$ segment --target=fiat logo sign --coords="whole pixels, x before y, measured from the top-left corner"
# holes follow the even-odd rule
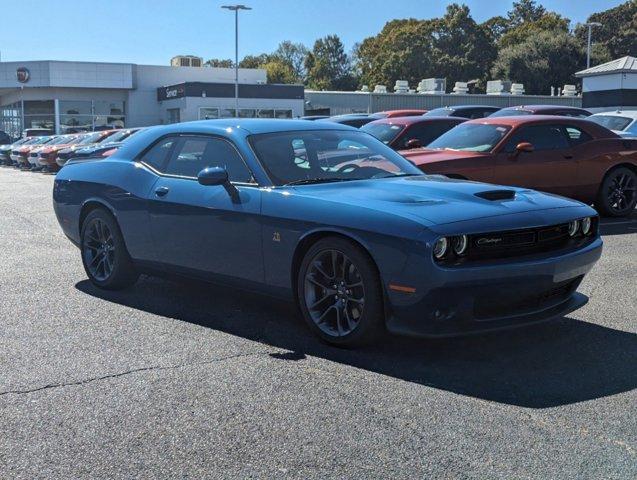
[[[17,81],[21,83],[27,83],[30,77],[30,73],[28,69],[24,67],[21,67],[17,69],[16,73]]]

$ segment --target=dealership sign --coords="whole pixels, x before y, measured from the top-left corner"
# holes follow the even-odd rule
[[[17,81],[20,83],[26,83],[28,82],[30,77],[30,73],[28,69],[24,67],[21,67],[17,69],[16,73]]]

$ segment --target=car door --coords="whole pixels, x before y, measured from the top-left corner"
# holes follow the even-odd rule
[[[158,172],[158,178],[149,195],[149,209],[151,228],[158,262],[171,271],[181,272],[214,279],[220,277],[227,280],[236,279],[263,282],[263,262],[261,244],[261,224],[260,219],[261,193],[242,157],[232,143],[225,138],[203,135],[181,135],[170,140],[170,151],[164,161],[159,157],[153,168]],[[230,185],[202,186],[197,180],[197,175],[202,169],[215,166],[227,169]],[[231,189],[236,189],[236,195],[230,195]]]
[[[520,127],[511,133],[504,146],[496,156],[494,176],[494,181],[499,184],[520,186],[558,194],[570,197],[574,190],[574,180],[577,175],[577,164],[574,160],[571,146],[562,125],[556,124],[538,124]],[[530,143],[533,147],[533,152],[521,152],[516,150],[516,146],[525,142]]]

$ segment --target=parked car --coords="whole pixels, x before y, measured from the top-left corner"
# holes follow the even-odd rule
[[[118,148],[130,137],[141,130],[141,128],[135,128],[133,129],[123,129],[110,136],[106,137],[99,142],[91,145],[76,149],[69,158],[69,160],[73,160],[82,158],[99,157],[106,152],[109,152],[114,149]]]
[[[60,168],[64,166],[69,159],[73,157],[78,149],[85,148],[97,144],[102,141],[118,132],[120,130],[109,130],[107,131],[98,131],[85,134],[84,135],[81,141],[67,148],[60,150],[56,158],[56,163]]]
[[[153,127],[139,133],[107,160],[71,162],[56,175],[53,191],[54,212],[65,235],[77,246],[88,278],[100,289],[121,289],[136,283],[140,273],[175,273],[257,290],[297,301],[309,328],[324,340],[339,345],[353,345],[372,340],[384,331],[414,335],[454,335],[519,326],[565,315],[587,302],[575,289],[600,256],[602,247],[595,210],[577,201],[514,187],[502,187],[425,175],[396,152],[368,134],[332,123],[296,120],[222,119]],[[324,152],[357,152],[346,169],[325,166]],[[359,160],[375,166],[358,167]]]
[[[9,166],[13,164],[10,156],[13,149],[16,149],[28,141],[32,140],[32,136],[31,138],[22,138],[10,144],[0,146],[0,165],[4,165]]]
[[[400,117],[421,116],[427,112],[427,110],[419,109],[404,109],[400,110],[391,110],[376,112],[370,115],[372,117],[376,119],[389,118]]]
[[[321,120],[317,120],[320,122],[330,122],[337,123],[354,127],[359,128],[368,123],[376,119],[370,115],[371,114],[347,114],[334,116]]]
[[[11,158],[14,162],[15,166],[22,169],[30,169],[31,166],[28,160],[28,156],[32,150],[51,141],[55,137],[51,136],[32,137],[35,139],[33,142],[27,142],[21,145],[16,149],[12,150]]]
[[[634,210],[637,199],[635,188],[637,184],[637,140],[624,140],[604,127],[583,119],[537,115],[539,116],[494,117],[466,122],[459,125],[432,142],[426,149],[403,153],[406,157],[417,165],[423,172],[450,175],[465,179],[531,188],[570,197],[595,206],[604,214],[610,216],[626,216]]]
[[[59,152],[76,144],[82,140],[83,135],[79,134],[70,134],[66,135],[62,135],[56,140],[44,145],[36,150],[31,152],[30,157],[35,157],[34,162],[43,172],[55,172],[59,170],[56,160]]]
[[[396,150],[407,150],[415,148],[420,148],[427,145],[444,133],[457,125],[467,120],[463,118],[449,117],[425,117],[421,116],[388,118],[374,121],[362,126],[361,130],[371,134],[387,145]]]
[[[330,117],[329,115],[307,115],[309,116],[304,116],[300,117],[300,119],[313,121],[318,120],[326,119]]]
[[[30,149],[28,155],[27,160],[32,171],[38,171],[43,169],[38,160],[40,155],[43,150],[49,149],[57,145],[66,141],[66,135],[60,135],[56,136],[52,136],[49,141],[41,145],[36,146]]]
[[[460,117],[469,119],[484,118],[498,111],[501,107],[481,105],[460,105],[456,106],[449,106],[433,109],[424,114],[424,116],[431,117],[447,116]]]
[[[565,106],[549,105],[523,105],[511,107],[503,108],[490,115],[490,117],[516,116],[535,115],[556,115],[580,118],[584,118],[590,116],[591,112],[581,108]]]
[[[629,138],[637,138],[637,110],[619,110],[612,112],[600,112],[592,115],[587,119],[605,127],[622,137]]]
[[[33,137],[50,136],[56,133],[52,130],[47,128],[29,128],[24,130],[22,136],[25,137]]]

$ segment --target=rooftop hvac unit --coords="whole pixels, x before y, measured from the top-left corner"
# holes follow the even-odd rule
[[[511,88],[511,82],[506,80],[493,80],[487,82],[487,95],[506,95],[510,94]]]
[[[512,83],[511,86],[511,94],[514,95],[524,95],[525,89],[524,90],[524,85],[520,83]]]
[[[360,91],[365,93],[370,92],[369,87],[366,85],[364,85],[362,86]]]
[[[408,81],[404,80],[396,80],[394,88],[394,92],[397,93],[405,94],[409,92],[409,88]]]
[[[417,87],[418,93],[423,94],[444,94],[446,91],[446,78],[428,78],[420,81]]]
[[[466,82],[455,82],[455,85],[453,89],[453,94],[468,94],[468,83]]]
[[[562,90],[562,96],[573,97],[577,96],[577,90],[575,85],[565,84]]]
[[[387,87],[384,85],[376,85],[374,89],[374,93],[387,93]]]
[[[176,67],[203,67],[203,59],[204,58],[190,55],[179,55],[171,58],[171,66]]]

